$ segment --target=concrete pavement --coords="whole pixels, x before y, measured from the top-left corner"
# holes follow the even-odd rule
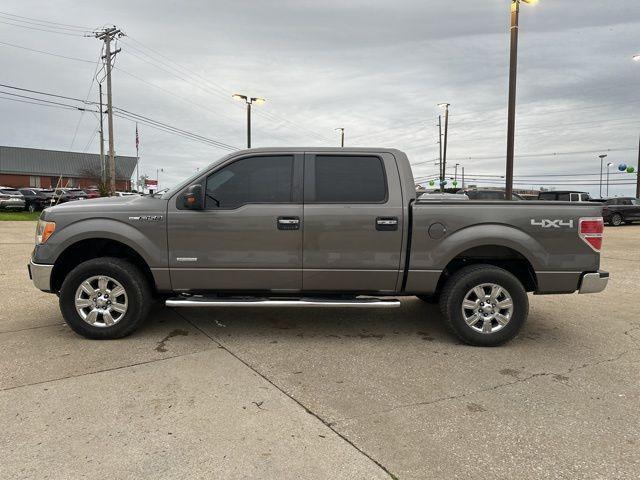
[[[531,296],[531,315],[521,335],[508,345],[493,350],[463,346],[444,330],[438,309],[413,298],[403,299],[403,307],[391,311],[298,309],[280,310],[170,310],[158,307],[140,331],[125,340],[93,343],[76,336],[62,322],[55,297],[35,291],[26,277],[25,267],[33,236],[33,224],[0,222],[0,416],[5,435],[0,438],[0,450],[11,478],[95,476],[102,473],[118,478],[392,478],[457,478],[637,478],[640,474],[640,373],[640,324],[634,299],[640,279],[640,225],[606,229],[603,266],[613,274],[608,291],[597,295]]]

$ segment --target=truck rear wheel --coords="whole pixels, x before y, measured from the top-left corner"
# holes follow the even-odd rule
[[[147,280],[137,267],[123,259],[110,257],[102,257],[83,262],[72,270],[66,277],[60,290],[59,301],[61,311],[66,322],[76,333],[91,339],[112,339],[124,337],[133,332],[147,316],[151,300],[151,293]]]
[[[442,312],[451,331],[467,344],[478,346],[498,346],[515,337],[523,325],[527,317],[529,308],[527,294],[521,282],[510,272],[492,265],[480,264],[464,268],[455,273],[444,286],[440,303]]]

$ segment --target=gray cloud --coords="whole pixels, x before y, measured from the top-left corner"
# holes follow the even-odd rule
[[[4,1],[3,12],[92,27],[115,23],[131,37],[123,39],[114,78],[115,105],[242,148],[244,144],[244,107],[230,99],[230,92],[239,91],[266,97],[268,102],[255,110],[254,141],[255,146],[324,145],[339,141],[335,126],[347,127],[347,144],[393,146],[407,151],[415,163],[437,157],[437,102],[451,102],[450,157],[474,174],[502,174],[505,148],[508,57],[508,0],[490,0],[462,3],[442,0],[420,1],[201,1],[85,2]],[[640,50],[640,5],[635,2],[544,0],[534,7],[522,6],[516,154],[636,148],[640,131],[640,65],[629,59]],[[1,82],[78,97],[86,96],[94,65],[56,58],[0,45]],[[80,114],[1,100],[0,144],[69,149]],[[154,176],[156,167],[166,169],[160,180],[166,187],[226,152],[141,126],[142,168]],[[22,29],[0,23],[0,41],[97,61],[100,45],[97,40]],[[599,161],[596,153],[517,159],[515,175],[536,175],[544,173],[599,173]],[[97,141],[90,142],[97,120],[89,113],[84,114],[72,149],[97,151]],[[119,154],[134,154],[134,125],[118,118],[115,129]],[[157,68],[168,69],[174,60],[199,77],[187,82]],[[610,152],[610,161],[636,164],[636,151]],[[139,42],[166,55],[162,65],[141,53]],[[437,167],[424,162],[416,166],[416,177],[435,174]],[[612,187],[614,194],[631,194],[633,186]],[[597,194],[597,185],[584,185],[585,189]]]

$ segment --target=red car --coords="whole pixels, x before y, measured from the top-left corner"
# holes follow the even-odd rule
[[[89,199],[98,198],[101,196],[99,190],[94,188],[90,188],[84,190],[87,195],[88,200]]]

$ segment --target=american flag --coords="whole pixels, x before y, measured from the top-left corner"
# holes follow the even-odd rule
[[[138,157],[139,145],[139,136],[138,129],[138,125],[136,122],[135,137],[135,143],[137,155]]]

